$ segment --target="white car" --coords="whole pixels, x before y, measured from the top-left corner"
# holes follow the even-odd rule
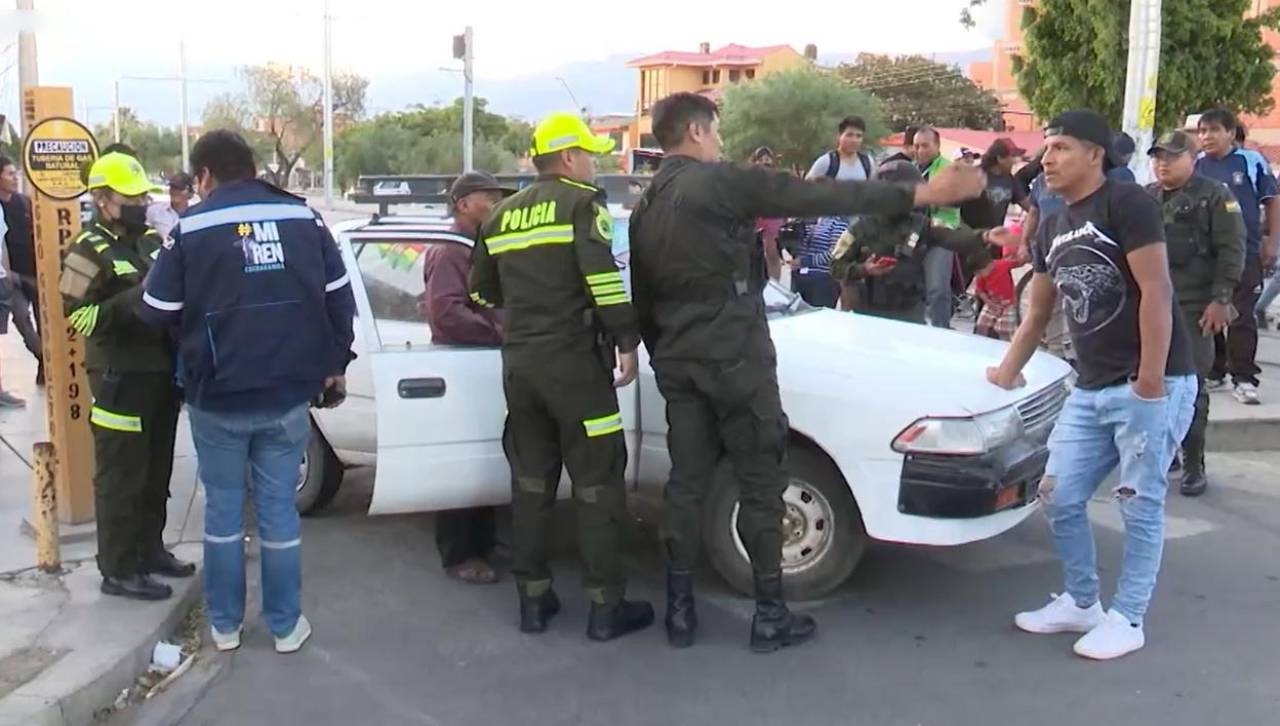
[[[1060,359],[1038,352],[1025,369],[1027,386],[1011,393],[986,383],[983,369],[999,360],[1005,344],[985,338],[849,313],[811,309],[778,286],[767,290],[782,398],[791,428],[783,561],[788,590],[798,599],[819,597],[841,584],[854,570],[870,539],[928,545],[956,545],[995,536],[1017,525],[1033,512],[1047,454],[1044,442],[1069,390],[1071,369]],[[342,223],[334,229],[350,272],[358,310],[355,349],[359,356],[347,372],[348,400],[340,408],[314,411],[315,430],[297,496],[303,512],[320,508],[333,497],[346,466],[377,466],[370,514],[391,514],[510,503],[510,475],[501,444],[505,411],[499,350],[433,345],[420,308],[423,283],[421,246],[427,240],[471,245],[438,218],[388,217]],[[627,478],[631,487],[662,487],[669,473],[664,404],[643,354],[639,381],[618,392],[629,455]],[[751,570],[736,530],[737,486],[726,465],[706,502],[705,544],[714,567],[738,590],[750,592]],[[625,219],[615,225],[615,252],[625,269],[627,245]]]

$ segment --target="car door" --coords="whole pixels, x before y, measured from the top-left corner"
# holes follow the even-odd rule
[[[370,515],[502,504],[510,502],[510,472],[501,446],[506,409],[501,380],[502,364],[499,348],[471,348],[433,344],[423,310],[425,243],[470,244],[466,238],[443,232],[386,231],[348,233],[351,267],[359,271],[353,283],[371,373],[377,434],[377,468]],[[638,425],[635,383],[618,393],[629,449],[634,450]]]

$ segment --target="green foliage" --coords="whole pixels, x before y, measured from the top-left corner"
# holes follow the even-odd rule
[[[848,84],[835,75],[805,67],[765,76],[753,82],[732,86],[725,92],[721,105],[721,133],[724,141],[726,158],[744,161],[755,148],[766,144],[779,156],[781,165],[807,169],[813,159],[833,146],[839,120],[848,115],[861,115],[868,123],[867,136],[869,146],[886,134],[879,103],[867,93]]]
[[[148,173],[153,176],[166,176],[181,169],[181,136],[177,129],[139,120],[135,112],[127,107],[120,107],[120,122],[121,142],[127,144],[137,152],[137,157]],[[93,131],[101,148],[113,142],[114,137],[113,124],[109,121],[97,126]]]
[[[1251,0],[1164,0],[1162,7],[1162,37],[1155,126],[1159,130],[1178,126],[1187,114],[1215,106],[1256,114],[1265,114],[1272,109],[1271,88],[1274,50],[1260,37],[1262,28],[1280,28],[1280,9],[1273,8],[1256,17],[1244,17],[1253,7]],[[1118,123],[1122,114],[1128,47],[1129,0],[1042,0],[1037,6],[1024,9],[1025,57],[1015,61],[1019,90],[1039,117],[1048,118],[1070,108],[1091,107]],[[970,0],[970,8],[984,4],[987,0]]]
[[[460,172],[463,165],[462,133],[463,101],[457,98],[451,105],[432,107],[418,105],[401,112],[387,113],[353,125],[342,132],[335,141],[335,174],[341,187],[353,185],[360,175],[389,174],[447,174]],[[499,173],[516,171],[518,158],[529,151],[533,127],[527,122],[486,111],[487,101],[477,97],[474,112],[474,166],[478,169]]]
[[[842,65],[835,72],[842,78],[869,93],[880,102],[889,126],[895,130],[903,130],[907,125],[925,123],[940,127],[954,127],[980,129],[999,128],[1001,121],[999,101],[992,93],[978,86],[955,67],[934,61],[923,56],[890,56],[864,53],[859,55],[854,63]]]
[[[229,128],[244,134],[264,161],[273,160],[279,165],[274,175],[277,183],[285,183],[300,159],[309,156],[316,169],[323,124],[323,84],[320,78],[305,69],[275,64],[241,67],[238,72],[243,91],[214,98],[206,108],[204,122],[206,129]],[[355,74],[338,73],[332,78],[334,125],[354,122],[363,116],[368,80]]]

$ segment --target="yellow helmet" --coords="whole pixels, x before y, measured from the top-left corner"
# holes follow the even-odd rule
[[[150,182],[140,162],[132,156],[117,152],[112,152],[102,156],[94,162],[89,171],[88,189],[108,188],[124,196],[136,196],[151,192],[163,192],[164,188]]]
[[[596,136],[581,118],[573,114],[558,112],[545,117],[535,128],[532,141],[531,155],[538,156],[553,153],[572,148],[579,148],[594,154],[604,154],[613,150],[615,146],[614,140],[606,136]]]

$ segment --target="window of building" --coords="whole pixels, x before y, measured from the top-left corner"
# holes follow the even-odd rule
[[[746,79],[750,80],[754,79],[756,74],[755,69],[747,69],[745,72]]]
[[[729,81],[732,83],[737,83],[740,79],[741,73],[738,69],[734,69],[729,71]]]
[[[711,84],[711,71],[705,69],[702,73],[702,85],[706,86]]]

